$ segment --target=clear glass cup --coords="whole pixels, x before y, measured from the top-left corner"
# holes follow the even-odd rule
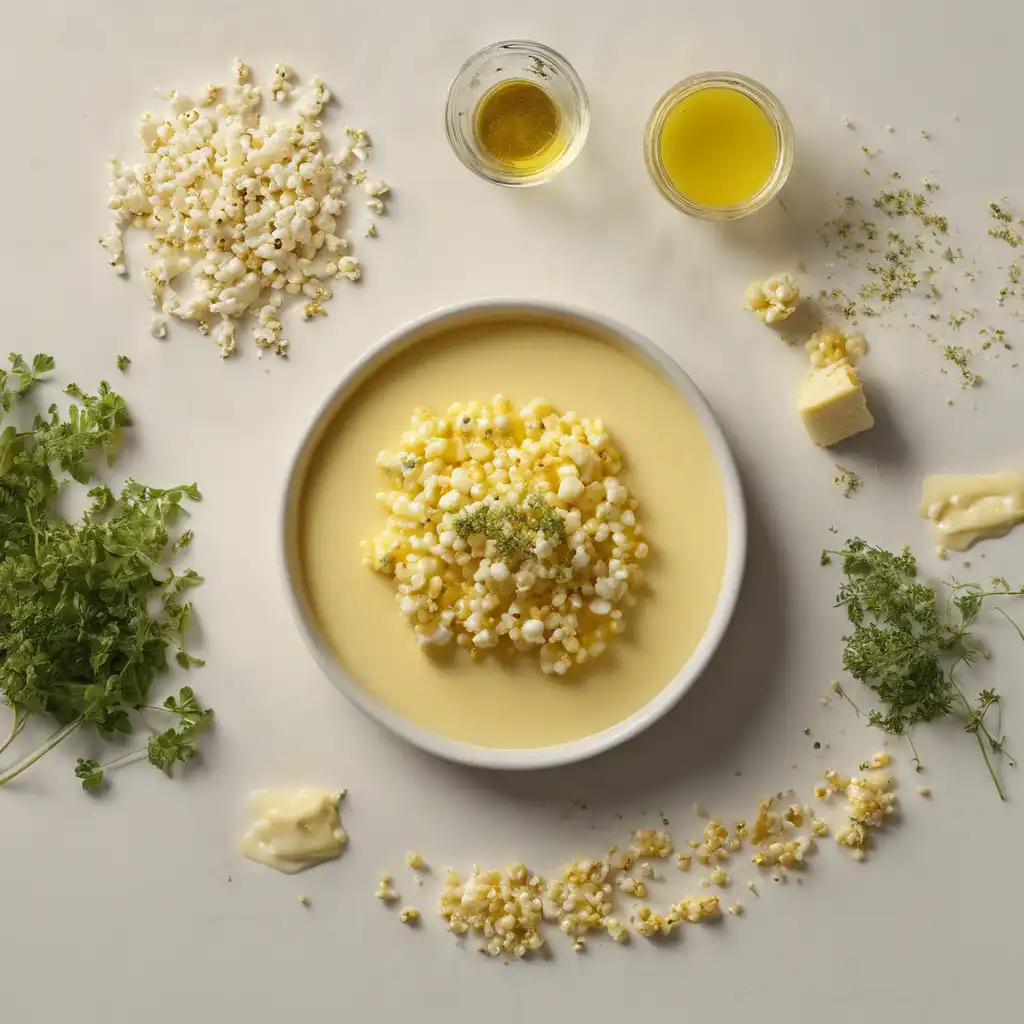
[[[663,197],[679,210],[693,217],[708,220],[730,220],[744,217],[764,207],[778,194],[790,174],[795,154],[795,136],[792,124],[781,102],[763,85],[740,74],[727,72],[705,72],[684,79],[668,90],[657,103],[647,123],[644,144],[646,165],[649,175]],[[734,89],[752,100],[768,118],[774,127],[777,145],[776,163],[770,176],[758,192],[742,203],[730,206],[709,206],[695,202],[678,191],[669,179],[662,162],[659,143],[666,118],[672,109],[688,95],[708,87]]]
[[[445,119],[447,137],[456,155],[465,166],[485,179],[501,185],[522,187],[537,185],[550,180],[571,163],[582,149],[589,130],[590,112],[585,88],[574,68],[557,52],[541,44],[523,40],[511,40],[491,44],[471,56],[458,71],[448,90]],[[546,90],[559,111],[561,150],[541,168],[522,170],[496,160],[480,148],[475,127],[478,103],[497,85],[508,80],[534,80]]]

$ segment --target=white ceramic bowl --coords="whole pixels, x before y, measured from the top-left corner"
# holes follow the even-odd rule
[[[350,368],[319,409],[301,442],[288,474],[281,524],[283,562],[289,593],[302,636],[325,674],[349,701],[371,718],[419,748],[451,761],[495,769],[537,769],[580,761],[607,750],[640,733],[670,710],[703,672],[726,631],[740,591],[746,555],[746,516],[739,474],[723,433],[699,389],[675,362],[643,336],[610,319],[569,306],[535,301],[480,300],[443,308],[396,329]],[[657,368],[695,414],[712,448],[724,490],[727,522],[727,547],[725,567],[717,602],[700,643],[674,678],[643,707],[625,719],[593,735],[557,745],[525,749],[494,748],[454,740],[413,723],[368,693],[342,668],[320,630],[302,584],[297,526],[298,506],[309,462],[326,428],[358,387],[391,359],[423,339],[489,315],[506,316],[517,314],[549,317],[610,340]]]

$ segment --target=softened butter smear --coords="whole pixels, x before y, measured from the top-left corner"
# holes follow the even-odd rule
[[[977,540],[1002,536],[1024,520],[1024,472],[1017,471],[980,475],[934,475],[926,477],[923,483],[921,513],[931,520],[936,537],[943,546],[954,551],[964,551]]]
[[[252,826],[238,842],[238,852],[251,859],[285,873],[293,874],[338,856],[348,837],[341,826],[338,806],[346,791],[329,791],[315,786],[294,790],[257,791],[250,796],[248,806],[253,818]]]

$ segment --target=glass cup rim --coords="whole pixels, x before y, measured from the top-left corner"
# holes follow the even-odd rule
[[[777,195],[789,177],[795,154],[795,134],[789,117],[780,100],[763,84],[741,73],[708,71],[689,76],[674,84],[659,98],[650,115],[646,126],[644,143],[645,161],[649,176],[663,197],[675,207],[690,216],[706,220],[729,220],[744,217],[763,208]],[[669,113],[685,97],[703,89],[717,86],[736,90],[753,100],[773,124],[778,142],[778,155],[771,175],[758,192],[742,203],[726,206],[711,206],[695,202],[678,191],[668,177],[661,159],[659,143],[662,128]]]
[[[517,38],[498,41],[482,47],[465,60],[453,77],[448,87],[445,108],[445,129],[449,144],[461,163],[479,176],[496,184],[511,187],[531,187],[550,180],[572,163],[582,148],[588,134],[590,117],[589,100],[582,80],[572,64],[560,53],[547,45],[531,40]],[[572,138],[559,156],[550,164],[538,170],[519,174],[506,172],[482,162],[466,140],[466,135],[461,126],[457,98],[458,89],[479,63],[502,52],[536,56],[548,63],[561,75],[568,85],[577,122]]]

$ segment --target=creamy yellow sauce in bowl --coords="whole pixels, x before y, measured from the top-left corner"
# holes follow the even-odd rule
[[[352,368],[327,399],[301,443],[288,480],[282,523],[284,567],[301,632],[319,664],[338,689],[361,710],[422,749],[452,760],[494,768],[536,768],[581,760],[621,743],[661,717],[698,678],[724,634],[741,585],[747,529],[739,477],[728,446],[708,406],[689,377],[659,349],[627,328],[583,311],[544,303],[483,301],[448,308],[398,329]],[[378,532],[385,518],[376,494],[389,488],[376,462],[379,451],[397,443],[416,407],[442,413],[453,404],[500,394],[522,407],[537,397],[584,417],[602,419],[623,457],[622,481],[639,502],[650,553],[625,633],[612,637],[605,654],[561,679],[541,672],[536,658],[496,655],[471,657],[463,647],[423,651],[397,608],[393,582],[363,565],[361,542]]]

